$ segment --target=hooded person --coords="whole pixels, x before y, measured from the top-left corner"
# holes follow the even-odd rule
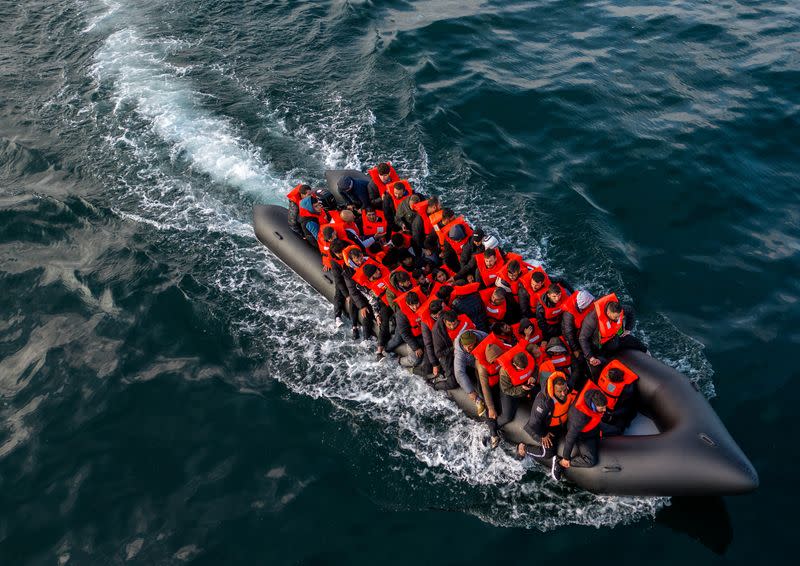
[[[299,221],[304,235],[308,242],[314,246],[317,246],[317,239],[321,225],[327,223],[329,218],[325,211],[321,200],[312,193],[300,200],[299,205]]]
[[[372,207],[368,192],[368,181],[354,178],[350,176],[342,176],[337,183],[337,187],[340,194],[347,204],[352,205],[358,209],[364,209]]]

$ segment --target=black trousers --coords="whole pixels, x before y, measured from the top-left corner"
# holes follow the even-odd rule
[[[573,448],[571,456],[569,460],[571,467],[593,467],[597,461],[598,437],[593,435],[592,437],[578,439]]]
[[[334,302],[334,317],[341,317],[345,311],[347,306],[346,304],[346,300],[348,296],[347,291],[343,292],[337,284],[335,289]]]
[[[378,346],[385,347],[388,343],[390,336],[390,327],[393,314],[393,310],[387,305],[381,301],[379,310],[380,322],[378,333]]]
[[[508,423],[512,421],[516,413],[518,406],[518,399],[504,394],[500,389],[499,383],[491,388],[492,397],[497,415],[496,419],[487,418],[487,423],[491,436],[497,436],[498,430]]]

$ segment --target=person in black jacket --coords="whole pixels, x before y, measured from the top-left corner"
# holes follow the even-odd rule
[[[435,325],[443,312],[444,307],[443,302],[439,299],[433,299],[427,308],[434,327],[429,327],[425,321],[422,322],[422,335],[425,358],[423,367],[426,371],[425,373],[431,372],[434,380],[441,375],[443,375],[442,367],[436,355],[433,337],[433,333]]]
[[[422,216],[415,211],[411,223],[412,242],[415,248],[421,251],[424,246],[427,236],[425,232],[425,222]],[[428,216],[440,210],[441,206],[438,196],[432,196],[427,199],[426,212]],[[435,232],[431,232],[437,247],[438,249],[438,239]]]
[[[582,351],[578,339],[577,329],[575,323],[575,318],[571,312],[565,310],[562,315],[562,333],[567,342],[574,359],[582,359]],[[576,307],[579,314],[585,313],[587,309],[592,308],[595,299],[593,295],[587,291],[583,290],[579,290],[576,299]],[[585,363],[580,363],[578,367],[585,369]]]
[[[600,434],[600,426],[595,426],[587,431],[582,430],[591,422],[591,417],[583,412],[574,405],[568,411],[567,431],[559,454],[553,456],[551,473],[556,480],[560,479],[561,469],[573,467],[593,467],[597,460],[598,441]],[[596,389],[586,392],[585,397],[586,404],[596,413],[603,414],[607,408],[607,399],[602,391]]]
[[[473,322],[478,330],[488,333],[489,327],[489,322],[486,313],[485,307],[478,291],[461,294],[451,300],[451,296],[453,292],[454,288],[464,288],[467,284],[462,280],[456,280],[453,286],[443,286],[437,293],[438,298],[450,303],[451,307],[459,314],[466,314]]]
[[[360,315],[365,307],[369,311],[369,302],[359,290],[350,277],[346,275],[344,261],[342,252],[352,244],[337,239],[330,244],[330,251],[332,259],[329,273],[333,279],[336,288],[334,300],[334,314],[337,326],[342,325],[341,314],[346,312],[352,323],[352,335],[354,340],[360,338]],[[370,320],[369,315],[365,313],[365,319]]]
[[[442,390],[457,389],[459,385],[455,377],[454,370],[454,360],[453,356],[454,348],[454,341],[450,338],[446,324],[446,320],[453,319],[451,313],[455,314],[454,311],[448,311],[440,315],[433,328],[432,333],[432,342],[435,356],[441,369],[441,375],[436,378],[433,383],[435,389]]]
[[[353,321],[353,339],[359,338],[359,327],[363,328],[363,334],[366,339],[373,335],[373,324],[374,314],[368,298],[362,289],[353,279],[356,270],[366,261],[366,257],[360,249],[352,249],[347,258],[343,258],[342,272],[350,301],[351,318]]]
[[[354,178],[349,176],[345,176],[339,179],[337,185],[339,192],[346,202],[358,209],[362,209],[370,208],[371,204],[368,192],[368,181]]]
[[[382,208],[390,230],[396,231],[401,229],[402,227],[396,218],[396,212],[394,201],[390,195],[390,191],[394,194],[396,199],[400,199],[408,192],[402,182],[396,182],[387,188],[387,190],[383,197]]]
[[[303,229],[300,223],[300,218],[299,214],[300,210],[298,204],[291,200],[289,200],[288,209],[288,224],[291,230],[300,236],[304,237]],[[312,188],[308,185],[301,185],[298,190],[299,200],[307,197],[312,192]]]
[[[528,446],[522,442],[518,446],[518,456],[523,457],[529,455],[542,462],[550,462],[555,454],[555,448],[559,440],[565,433],[565,426],[550,427],[550,423],[555,407],[555,400],[548,395],[547,388],[543,386],[534,399],[528,421],[523,429],[534,439],[538,446]],[[552,379],[553,393],[560,403],[565,403],[570,389],[565,378],[562,374]]]
[[[484,230],[480,227],[476,227],[472,235],[462,248],[459,260],[460,269],[456,275],[457,278],[463,279],[474,278],[475,272],[477,268],[475,257],[476,254],[482,253],[485,249],[483,242],[485,235]]]
[[[623,331],[620,335],[613,338],[604,344],[600,344],[597,313],[594,309],[584,318],[578,338],[579,344],[584,357],[587,361],[593,377],[597,377],[604,363],[613,353],[623,349],[634,349],[647,353],[647,347],[637,338],[632,335],[631,331],[635,323],[635,312],[630,305],[621,305],[617,302],[611,302],[606,305],[606,314],[612,319],[618,319],[619,315],[624,315]]]
[[[400,365],[407,368],[415,368],[424,362],[424,353],[423,344],[421,335],[415,336],[412,330],[411,322],[403,311],[399,307],[395,313],[396,328],[395,334],[385,349],[391,352],[404,343],[409,347],[409,353],[399,359]],[[421,305],[421,300],[415,291],[409,291],[405,296],[405,303],[412,312],[416,312]]]
[[[604,414],[600,427],[604,437],[621,435],[636,415],[638,403],[638,380],[624,386],[618,396],[613,410],[609,408]],[[619,384],[624,382],[624,372],[617,367],[607,368],[607,377],[610,382],[614,384]]]

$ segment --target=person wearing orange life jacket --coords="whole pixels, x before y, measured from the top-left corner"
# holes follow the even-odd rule
[[[373,333],[375,312],[369,299],[370,291],[368,286],[361,285],[361,279],[359,270],[368,260],[361,248],[355,245],[350,245],[342,251],[342,272],[346,286],[348,290],[351,308],[351,319],[353,323],[353,338],[358,338],[359,328],[363,329],[363,338],[370,338]]]
[[[368,186],[368,191],[373,207],[379,207],[382,198],[387,189],[389,184],[400,180],[399,176],[392,166],[390,162],[382,162],[367,172],[371,180]]]
[[[546,339],[559,336],[561,335],[561,321],[564,310],[564,306],[568,299],[571,291],[554,282],[540,298],[536,308],[536,317],[540,327]]]
[[[349,290],[343,274],[343,265],[344,261],[341,253],[351,244],[335,238],[330,244],[329,255],[330,265],[329,272],[335,287],[335,291],[333,303],[334,307],[334,316],[335,324],[337,328],[343,324],[342,317],[346,310],[349,314],[348,304]]]
[[[477,417],[481,417],[486,414],[487,410],[486,404],[479,394],[474,384],[476,377],[481,382],[481,376],[485,371],[477,361],[474,352],[479,343],[486,338],[487,333],[477,330],[466,330],[460,333],[453,342],[453,372],[458,385],[468,394],[475,404]]]
[[[603,369],[598,378],[596,386],[591,380],[585,387],[593,386],[601,390],[608,399],[608,408],[600,425],[604,436],[621,435],[636,415],[638,402],[638,375],[619,360],[613,360]]]
[[[487,236],[481,227],[476,227],[473,232],[471,237],[467,239],[462,248],[459,258],[460,269],[456,273],[455,278],[464,279],[470,282],[481,281],[477,272],[478,266],[477,261],[478,257],[488,249],[497,249],[500,253],[501,258],[505,258],[502,252],[499,248],[499,243],[494,236]]]
[[[411,207],[415,214],[412,218],[410,227],[412,236],[412,240],[414,244],[418,249],[422,249],[425,239],[434,232],[434,220],[437,220],[440,215],[441,205],[439,198],[435,196],[431,196],[426,200],[422,200],[418,202]]]
[[[352,210],[345,209],[340,211],[336,210],[332,210],[328,211],[329,221],[326,225],[333,227],[336,232],[339,239],[347,241],[364,248],[361,238],[360,228],[356,222],[356,217]]]
[[[438,233],[441,246],[442,246],[442,257],[445,264],[456,273],[461,269],[460,256],[464,246],[466,245],[473,234],[473,230],[460,215],[458,218],[451,209],[443,209],[442,214],[441,227]]]
[[[497,360],[504,353],[511,349],[512,345],[504,342],[493,334],[489,334],[476,347],[472,353],[475,357],[482,394],[487,410],[487,423],[490,434],[490,447],[494,450],[500,443],[499,429],[512,420],[515,409],[514,399],[505,395],[500,391],[499,382],[500,365]]]
[[[578,290],[571,295],[565,304],[562,319],[562,333],[575,360],[578,362],[573,365],[573,378],[575,383],[583,383],[587,376],[588,368],[584,360],[578,337],[584,318],[591,312],[595,298],[592,294],[585,290]]]
[[[581,371],[583,362],[572,356],[566,343],[563,337],[555,337],[542,344],[540,351],[542,355],[542,371],[546,373],[557,371],[563,372],[567,377],[570,389],[579,390],[585,381],[585,374]]]
[[[588,361],[590,370],[593,377],[598,376],[603,363],[614,353],[623,349],[634,349],[647,353],[647,347],[638,339],[630,333],[635,323],[635,314],[632,307],[628,305],[621,305],[615,293],[596,299],[590,312],[584,317],[578,337],[579,344],[584,357]]]
[[[568,411],[577,394],[569,388],[565,375],[561,372],[553,372],[547,379],[534,399],[528,421],[523,428],[534,440],[535,446],[529,446],[523,443],[518,444],[518,456],[522,458],[529,455],[538,461],[552,465],[552,461],[558,441],[565,434]]]
[[[522,260],[518,254],[510,253],[506,255],[506,263],[500,270],[497,275],[496,286],[503,288],[513,296],[516,301],[519,301],[519,291],[524,289],[521,283],[522,278],[530,268],[528,264]]]
[[[501,402],[503,406],[504,422],[510,422],[514,418],[520,400],[530,398],[538,386],[537,379],[537,363],[535,358],[527,349],[534,350],[535,346],[524,343],[519,343],[500,356],[497,361],[500,366],[499,379],[500,394],[507,398],[505,404]]]
[[[516,302],[502,287],[490,287],[479,292],[481,299],[484,304],[487,316],[492,321],[502,321],[510,323],[517,323],[520,319],[519,307]]]
[[[554,284],[562,287],[568,291],[568,294],[573,292],[573,288],[564,278],[550,277],[541,266],[533,267],[533,268],[521,277],[521,287],[519,293],[519,300],[522,311],[525,316],[535,316],[536,308],[546,291]]]
[[[543,341],[543,336],[541,331],[538,326],[536,319],[527,318],[523,318],[517,323],[512,325],[512,330],[518,341],[525,341],[528,343],[538,345]]]
[[[563,443],[558,454],[552,457],[551,474],[556,481],[560,479],[562,469],[567,469],[571,467],[593,467],[597,461],[598,440],[601,434],[600,424],[607,407],[607,398],[599,389],[583,390],[568,411],[567,428]]]
[[[397,308],[395,314],[396,327],[395,334],[386,346],[387,351],[393,351],[404,343],[408,348],[408,353],[399,358],[400,365],[406,368],[414,369],[416,374],[423,375],[427,373],[420,370],[425,360],[422,338],[422,324],[418,311],[422,304],[423,297],[418,287],[398,296],[395,300]]]
[[[431,292],[418,310],[419,317],[422,323],[421,327],[422,331],[423,347],[425,357],[424,368],[432,374],[430,384],[434,386],[437,380],[440,376],[444,378],[442,367],[436,355],[433,339],[433,334],[436,323],[444,312],[444,303]]]
[[[467,284],[462,280],[455,280],[452,286],[448,285],[441,287],[436,295],[443,300],[459,314],[466,314],[475,324],[477,329],[485,332],[489,330],[489,323],[484,305],[478,291],[480,286],[478,283]]]
[[[322,267],[323,271],[328,271],[331,269],[330,250],[330,246],[333,241],[337,239],[336,233],[332,226],[324,225],[318,234],[317,241],[318,249],[320,253],[322,262]]]
[[[412,193],[409,197],[402,200],[396,207],[395,219],[395,223],[401,226],[410,233],[413,221],[417,214],[413,207],[425,199],[420,194]],[[413,234],[412,236],[412,244],[413,242]]]
[[[394,233],[391,237],[385,252],[379,261],[391,269],[394,269],[402,263],[408,265],[409,261],[413,265],[416,260],[416,258],[406,245],[406,241],[402,233]]]
[[[505,261],[498,247],[486,248],[483,252],[476,255],[473,260],[476,266],[475,273],[475,280],[481,282],[486,288],[495,287],[497,276],[504,265]]]
[[[299,207],[299,222],[301,226],[303,234],[309,244],[316,246],[317,237],[321,226],[329,222],[329,217],[325,210],[321,200],[312,193],[300,200]]]
[[[382,209],[389,225],[392,230],[401,230],[403,227],[396,218],[397,209],[404,200],[411,196],[413,191],[407,181],[401,180],[392,184],[384,194],[382,200]]]
[[[377,211],[372,208],[367,208],[361,211],[361,232],[365,238],[371,237],[377,240],[388,238],[388,224],[382,211]]]
[[[312,189],[309,185],[301,184],[297,184],[287,195],[287,199],[289,200],[288,209],[288,224],[291,230],[297,234],[303,237],[303,231],[299,221],[300,205],[301,200],[311,194]]]
[[[390,325],[394,312],[388,301],[386,295],[389,288],[389,281],[390,273],[389,269],[380,264],[372,263],[368,263],[361,268],[364,276],[366,286],[371,290],[374,300],[372,303],[377,322],[379,327],[377,341],[377,350],[376,354],[378,362],[385,357],[385,348],[389,339],[390,329]]]

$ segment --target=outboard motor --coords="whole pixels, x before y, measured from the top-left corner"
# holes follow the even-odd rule
[[[322,202],[323,206],[326,210],[333,210],[337,209],[337,205],[336,200],[332,193],[328,189],[321,188],[314,191],[315,196]]]

